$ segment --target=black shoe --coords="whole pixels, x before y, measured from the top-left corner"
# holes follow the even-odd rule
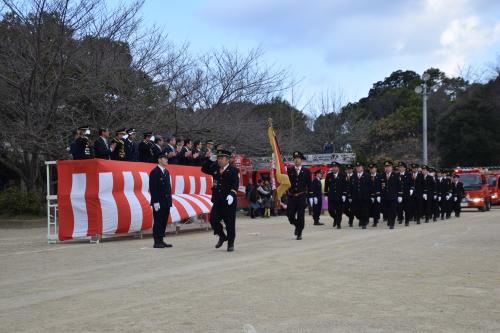
[[[409,226],[409,222],[405,222],[405,226]]]
[[[366,225],[364,225],[363,224],[362,229],[366,229]]]
[[[302,239],[301,235],[297,235],[296,240],[302,240]]]
[[[297,236],[298,234],[298,230],[299,229],[295,228],[294,235]]]
[[[314,225],[324,225],[324,223],[318,222],[314,222]]]
[[[433,222],[436,222],[437,220],[437,218],[435,216],[433,219]]]
[[[391,225],[389,228],[390,229],[394,229],[394,226]]]
[[[349,223],[349,227],[353,227],[353,223]]]
[[[341,225],[339,225],[341,224],[337,225],[336,229],[337,227],[337,229],[341,229]]]
[[[401,224],[402,224],[403,221],[402,220],[398,220],[398,223]]]
[[[377,223],[373,223],[375,224],[372,224],[372,227],[377,227]]]
[[[219,239],[216,245],[215,244],[215,248],[220,248],[227,239],[227,237],[225,236],[219,236]]]
[[[233,252],[234,250],[234,246],[228,246],[227,251],[229,252]]]
[[[154,248],[164,248],[166,247],[164,243],[155,243],[153,247]]]
[[[427,219],[426,218],[425,223],[429,223],[429,219]]]
[[[417,226],[419,224],[421,224],[420,220],[419,218],[416,222]]]
[[[166,248],[170,248],[174,246],[171,244],[169,244],[165,242],[163,242],[163,243]]]

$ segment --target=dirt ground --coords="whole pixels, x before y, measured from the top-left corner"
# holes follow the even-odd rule
[[[284,217],[251,220],[245,217],[238,218],[236,248],[234,253],[214,249],[216,238],[207,231],[193,232],[167,237],[174,247],[170,249],[152,249],[152,238],[114,240],[92,245],[87,242],[46,245],[46,230],[42,228],[0,228],[0,332],[301,332],[500,332],[500,208],[484,213],[474,212],[464,213],[462,218],[406,227],[398,225],[394,231],[382,226],[366,230],[346,227],[340,230],[333,229],[329,217],[321,217],[326,226],[313,226],[309,216],[302,241],[295,240],[290,226]]]

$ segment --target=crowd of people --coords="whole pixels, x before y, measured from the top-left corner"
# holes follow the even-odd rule
[[[138,142],[135,128],[121,129],[117,130],[114,137],[110,138],[110,130],[107,128],[101,128],[97,131],[98,136],[93,142],[89,137],[91,133],[89,126],[81,126],[74,134],[74,139],[68,148],[68,150],[73,159],[77,160],[97,158],[101,159],[137,162],[157,163],[159,155],[166,152],[169,164],[201,166],[205,160],[209,158],[212,152],[222,148],[222,145],[215,145],[212,140],[204,141],[178,138],[174,136],[169,136],[166,139],[159,135],[155,135],[151,132],[147,132],[143,133],[142,140]]]

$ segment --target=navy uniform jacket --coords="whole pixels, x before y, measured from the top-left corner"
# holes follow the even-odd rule
[[[310,171],[302,166],[299,174],[297,175],[295,166],[287,167],[287,172],[291,185],[288,191],[289,195],[295,197],[303,196],[308,197],[312,197],[312,187],[311,176]]]
[[[164,208],[172,206],[172,194],[171,187],[169,171],[166,168],[164,174],[158,165],[150,172],[149,181],[149,187],[151,198],[150,204],[152,205],[155,203],[160,203],[160,206]]]
[[[412,188],[411,183],[411,174],[408,172],[403,173],[405,174],[398,173],[398,175],[400,183],[401,191],[403,195],[403,198],[409,198],[410,196],[410,189]]]
[[[414,173],[411,173],[410,177],[411,183],[411,187],[414,191],[414,195],[418,197],[422,197],[422,195],[424,192],[424,177],[422,173],[418,172],[415,177]]]
[[[352,198],[352,188],[353,184],[354,174],[350,174],[352,175],[350,177],[349,174],[346,173],[346,192],[349,198]]]
[[[103,141],[107,139],[100,137],[95,140],[94,145],[94,150],[95,158],[105,159],[108,160],[110,159],[111,151],[109,147],[109,143],[108,145]]]
[[[157,162],[157,159],[155,162],[152,150],[152,146],[155,145],[150,141],[145,139],[139,143],[138,150],[139,155],[138,159],[140,162],[144,162],[148,163]]]
[[[239,182],[238,169],[231,165],[228,165],[226,169],[221,173],[218,163],[207,160],[202,167],[202,172],[211,175],[213,179],[212,194],[212,201],[215,205],[224,206],[228,207],[226,199],[228,195],[232,195],[234,199],[231,207],[236,207],[237,192],[239,187]]]
[[[423,182],[423,193],[421,194],[427,194],[428,200],[434,199],[433,198],[435,191],[435,184],[434,177],[427,175],[425,178],[422,174]]]
[[[372,175],[371,173],[369,174],[371,186],[371,198],[373,198],[380,197],[381,193],[381,177],[379,173],[377,173],[374,175]]]
[[[129,161],[137,161],[137,146],[135,142],[128,139],[126,139],[124,140],[125,146],[125,152],[126,160]]]
[[[329,200],[335,200],[339,201],[342,200],[342,196],[347,196],[346,175],[340,172],[339,172],[335,178],[335,173],[331,172],[327,174],[325,181],[325,186],[324,191],[326,196],[327,195]]]
[[[351,190],[351,198],[354,200],[369,200],[371,197],[371,182],[368,173],[363,172],[359,178],[357,173],[353,173],[353,178]]]
[[[457,202],[460,202],[464,196],[465,194],[463,184],[463,183],[459,181],[456,183],[452,182],[451,185],[452,196],[457,198]]]
[[[393,172],[390,175],[389,179],[387,178],[387,174],[383,173],[381,176],[381,191],[382,199],[390,201],[393,200],[397,200],[398,197],[402,197],[401,182],[400,184],[399,175]]]
[[[73,154],[73,159],[75,160],[90,159],[92,158],[90,145],[90,141],[88,138],[84,136],[85,137],[79,137],[74,141]]]
[[[443,177],[440,181],[439,178],[438,178],[436,186],[437,191],[436,189],[437,194],[441,196],[445,196],[451,193],[451,185],[449,179]]]
[[[158,157],[163,151],[163,149],[156,144],[153,143],[151,146],[152,157],[152,161],[158,161]]]
[[[318,180],[315,176],[315,178],[312,182],[311,190],[312,192],[312,196],[317,198],[321,198],[322,196],[322,185],[320,180]]]

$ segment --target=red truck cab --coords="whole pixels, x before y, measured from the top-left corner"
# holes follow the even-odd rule
[[[491,199],[490,188],[487,181],[489,175],[487,170],[480,168],[457,168],[454,172],[460,176],[460,180],[464,186],[465,195],[461,203],[461,208],[475,208],[481,211],[489,211],[491,207]]]
[[[488,183],[491,196],[491,204],[494,205],[500,205],[500,170],[498,170],[491,172],[491,173],[488,177]]]

